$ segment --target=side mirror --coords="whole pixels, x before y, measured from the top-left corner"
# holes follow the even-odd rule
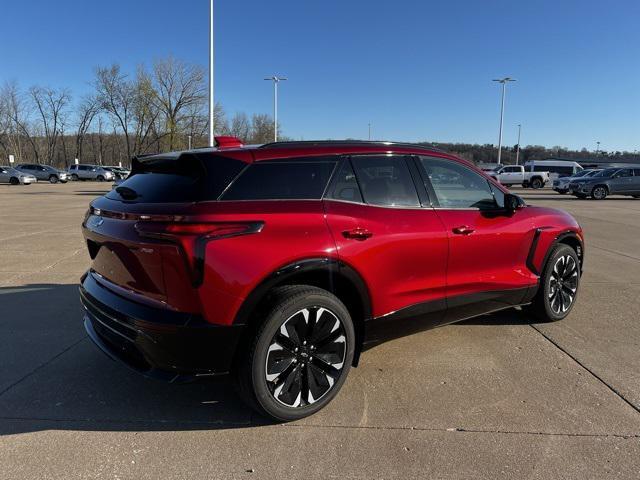
[[[504,202],[505,208],[508,212],[512,213],[519,209],[524,207],[526,205],[523,199],[517,195],[509,193],[507,193],[504,198]]]

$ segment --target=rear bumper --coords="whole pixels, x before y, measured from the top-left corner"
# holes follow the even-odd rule
[[[80,288],[80,297],[84,310],[84,325],[91,340],[108,356],[147,376],[171,382],[188,381],[198,377],[221,375],[229,372],[244,326],[220,326],[212,325],[196,315],[161,309],[131,301],[111,291],[96,280],[93,273],[89,272],[83,279]]]

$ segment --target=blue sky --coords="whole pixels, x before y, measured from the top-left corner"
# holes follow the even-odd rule
[[[518,122],[523,124],[522,143],[595,149],[596,139],[604,150],[640,149],[640,4],[637,0],[603,1],[524,1],[470,0],[466,1],[296,0],[267,1],[216,0],[216,97],[230,114],[236,111],[271,113],[272,88],[262,77],[273,74],[286,75],[290,80],[281,84],[280,121],[284,134],[296,138],[366,138],[369,121],[374,139],[419,140],[497,143],[499,112],[499,87],[490,79],[507,75],[519,80],[508,88],[504,144],[516,144]],[[0,82],[16,80],[24,87],[34,84],[69,87],[77,97],[89,88],[95,66],[118,62],[128,71],[168,54],[207,66],[208,0],[127,0],[48,0],[5,1],[2,7],[2,40],[0,44]]]

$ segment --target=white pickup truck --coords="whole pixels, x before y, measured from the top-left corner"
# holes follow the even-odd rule
[[[504,166],[487,173],[491,176],[496,179],[502,184],[508,187],[518,183],[524,187],[530,187],[537,189],[544,187],[549,181],[549,172],[542,172],[536,171],[534,172],[526,171],[524,166],[520,165],[510,165]]]

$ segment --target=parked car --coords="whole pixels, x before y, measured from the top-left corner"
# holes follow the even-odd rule
[[[523,304],[542,321],[560,320],[570,313],[578,291],[584,255],[582,228],[567,212],[529,205],[466,161],[431,148],[408,144],[336,141],[332,142],[283,142],[248,148],[217,148],[135,158],[130,176],[115,189],[92,202],[82,226],[92,264],[81,280],[80,294],[87,334],[103,351],[146,375],[175,382],[232,372],[242,399],[261,413],[283,422],[314,414],[334,398],[363,351],[389,338]]]
[[[124,179],[129,175],[130,171],[124,168],[116,166],[105,166],[104,169],[113,173],[114,174],[114,178],[115,180]]]
[[[32,164],[19,164],[14,168],[24,173],[33,175],[38,180],[48,181],[51,183],[56,183],[60,182],[65,183],[67,182],[67,173],[48,165]]]
[[[540,172],[545,171],[549,173],[549,177],[551,181],[564,177],[574,175],[584,168],[577,162],[564,160],[533,160],[525,162],[525,170],[532,172]]]
[[[26,185],[37,182],[36,177],[30,174],[24,173],[12,167],[8,166],[0,166],[0,183],[8,183],[13,185],[24,184]]]
[[[110,181],[114,179],[114,174],[101,166],[93,165],[80,164],[78,165],[71,165],[69,168],[69,173],[72,180],[95,180],[103,182],[104,181]]]
[[[585,198],[589,196],[595,199],[600,200],[604,199],[609,195],[622,195],[631,196],[635,198],[640,198],[640,167],[632,166],[625,168],[607,168],[587,178],[579,178],[571,181],[569,185],[572,194],[580,198]]]
[[[491,176],[507,187],[518,184],[528,188],[530,186],[535,189],[543,188],[549,182],[549,173],[542,171],[530,172],[525,170],[524,166],[520,165],[508,165],[497,168],[499,169],[487,173]]]
[[[557,192],[561,194],[565,194],[569,192],[569,186],[570,182],[576,179],[581,178],[588,178],[603,170],[601,169],[585,169],[571,176],[567,177],[562,177],[557,179],[553,181],[552,185],[552,189]]]

